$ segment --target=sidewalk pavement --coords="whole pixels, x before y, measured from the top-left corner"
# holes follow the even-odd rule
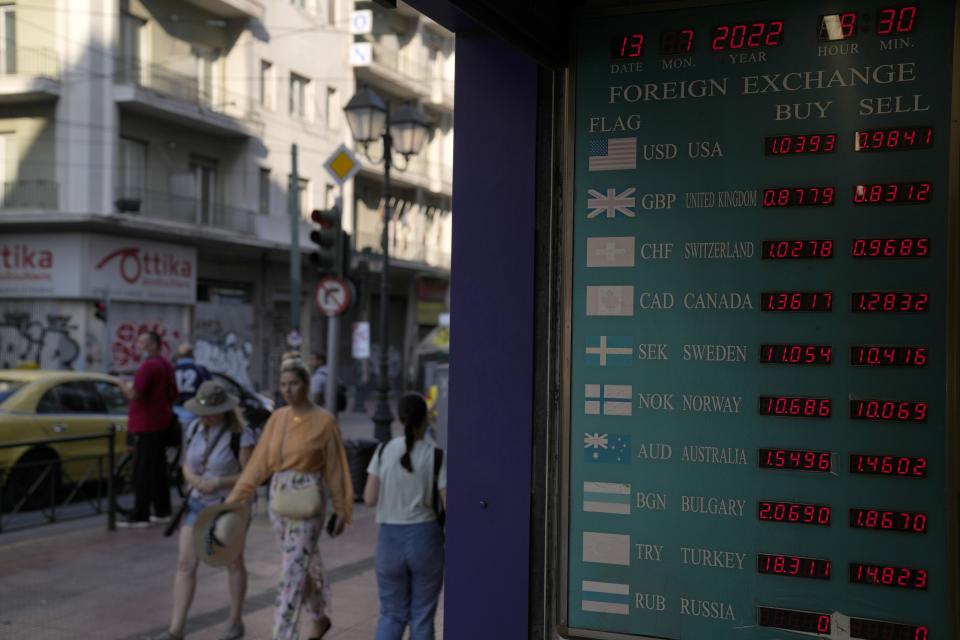
[[[160,524],[141,530],[107,531],[105,515],[59,524],[0,534],[0,638],[7,640],[135,640],[164,631],[169,621],[177,553],[176,537],[164,538]],[[379,611],[374,566],[377,527],[372,509],[356,504],[353,523],[339,539],[321,536],[320,549],[331,582],[333,626],[327,640],[372,640]],[[246,554],[249,582],[244,612],[247,640],[270,640],[275,590],[279,569],[279,556],[261,495],[247,539]],[[226,572],[201,565],[186,634],[192,640],[216,640],[225,629],[228,605]],[[373,431],[368,417],[344,415],[344,437],[370,437]],[[437,618],[437,638],[442,637],[442,602]],[[301,624],[301,638],[307,638],[306,624]]]

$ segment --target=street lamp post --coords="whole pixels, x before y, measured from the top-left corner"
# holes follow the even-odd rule
[[[400,153],[408,164],[410,158],[420,151],[427,138],[430,129],[418,105],[404,105],[390,114],[387,106],[377,94],[364,86],[353,96],[344,109],[354,140],[363,145],[364,153],[371,162],[377,163],[382,162],[384,166],[384,183],[383,187],[384,213],[382,236],[382,265],[380,287],[380,306],[379,329],[380,338],[379,369],[379,384],[376,407],[373,417],[376,439],[382,441],[390,440],[393,417],[389,402],[390,387],[389,380],[389,293],[388,284],[389,262],[389,224],[392,218],[390,173],[394,163],[393,154],[394,150]],[[367,153],[369,144],[380,138],[383,144],[383,157],[376,161]]]

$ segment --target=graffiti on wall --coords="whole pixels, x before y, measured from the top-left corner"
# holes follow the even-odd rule
[[[43,319],[34,319],[29,311],[4,311],[0,323],[0,368],[9,369],[24,363],[33,363],[43,369],[74,369],[78,362],[81,352],[80,345],[71,333],[78,331],[77,325],[73,324],[71,315],[49,314]]]
[[[161,337],[161,354],[168,359],[172,358],[183,337],[181,332],[174,327],[169,327],[160,320],[143,322],[125,321],[119,322],[114,329],[111,338],[111,352],[113,368],[119,371],[134,370],[141,360],[141,355],[137,349],[137,339],[143,333],[154,331]]]
[[[250,377],[250,368],[253,346],[251,342],[242,340],[233,332],[228,332],[219,336],[207,335],[196,339],[195,350],[196,361],[211,370],[225,373],[242,385],[249,387],[253,386]]]
[[[200,302],[196,305],[193,331],[195,356],[197,362],[211,370],[226,374],[244,386],[253,387],[251,369],[254,352],[253,343],[253,310],[250,305],[233,303],[227,304],[216,302]]]

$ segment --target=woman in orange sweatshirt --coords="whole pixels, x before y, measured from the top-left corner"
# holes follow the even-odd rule
[[[318,541],[323,528],[325,515],[322,509],[317,516],[300,519],[283,517],[273,511],[272,504],[277,491],[315,486],[322,499],[325,489],[329,489],[334,509],[328,530],[331,536],[339,535],[351,519],[354,495],[339,427],[331,414],[315,405],[309,398],[309,374],[298,354],[286,354],[281,366],[280,389],[287,406],[275,411],[267,423],[250,460],[226,501],[248,501],[258,486],[272,474],[270,487],[271,507],[269,514],[282,554],[282,569],[275,610],[273,640],[293,640],[298,638],[298,619],[301,606],[305,608],[311,625],[310,638],[323,638],[331,626],[329,587],[318,548]]]

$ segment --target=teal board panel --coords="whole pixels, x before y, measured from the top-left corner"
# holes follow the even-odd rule
[[[816,2],[750,3],[581,18],[576,27],[570,415],[567,622],[574,635],[599,631],[673,639],[802,638],[791,626],[808,627],[807,637],[937,639],[949,638],[946,423],[947,235],[953,31],[953,3]],[[761,501],[829,506],[829,524],[760,521]],[[762,344],[830,347],[827,364],[762,363]],[[909,523],[922,533],[851,527],[851,508],[894,512],[880,524]],[[819,240],[803,246],[821,258],[764,259],[764,241]],[[852,366],[854,345],[880,346],[871,356],[909,358],[913,366]],[[899,239],[878,249],[923,255],[887,258],[854,257],[856,239]],[[767,396],[829,399],[825,402],[773,402],[773,410],[830,415],[818,417],[760,415]],[[876,458],[906,468],[906,476],[854,474],[856,466],[886,465]],[[761,468],[762,449],[828,453],[771,454],[772,465],[813,466],[811,471]],[[867,584],[850,581],[851,563],[905,568],[912,572],[859,570]],[[760,616],[759,606],[824,614],[822,618]],[[854,411],[900,414],[904,421],[853,420]],[[778,151],[819,145],[826,153],[766,153],[768,143]],[[877,620],[917,627],[880,630],[857,620]],[[818,293],[812,296],[765,299],[766,292]],[[769,561],[770,571],[822,573],[818,578],[760,572]],[[912,294],[854,300],[858,292]],[[811,508],[798,518],[826,518],[826,511]],[[828,305],[831,310],[791,311],[792,306]],[[685,30],[693,31],[692,52],[675,53],[688,42]],[[828,353],[814,348],[799,355],[814,360]],[[922,404],[852,405],[859,400]],[[858,139],[857,131],[892,130]],[[767,137],[822,135],[770,142]],[[759,554],[790,556],[784,560],[761,560]],[[815,566],[791,558],[830,561]],[[917,311],[883,311],[890,304]],[[896,345],[924,350],[894,352]],[[855,463],[852,454],[875,456]]]

